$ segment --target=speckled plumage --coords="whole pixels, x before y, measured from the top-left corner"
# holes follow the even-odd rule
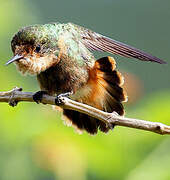
[[[58,95],[58,94],[72,91],[74,93],[69,97],[75,100],[92,106],[108,112],[116,111],[120,115],[124,115],[124,110],[122,102],[127,100],[126,94],[121,87],[123,83],[123,77],[119,72],[115,70],[116,66],[115,65],[116,63],[114,59],[110,57],[106,57],[96,60],[91,51],[103,51],[127,57],[131,57],[146,61],[151,61],[159,63],[165,63],[165,62],[151,55],[132,47],[109,38],[77,25],[70,23],[65,24],[57,23],[52,23],[48,24],[28,26],[18,31],[14,36],[11,43],[12,50],[16,58],[7,62],[9,63],[14,62],[20,72],[24,74],[28,73],[33,75],[37,75],[37,77],[41,90],[44,90],[53,95]],[[92,134],[97,133],[98,127],[102,132],[107,132],[111,128],[106,126],[106,124],[98,120],[83,114],[74,111],[64,110],[64,114],[69,117],[73,124],[76,125],[79,129],[84,130]]]
[[[16,47],[17,46],[26,45],[30,44],[30,45],[35,47],[38,45],[42,45],[42,53],[52,53],[58,56],[61,49],[65,51],[70,58],[78,61],[79,65],[83,65],[85,63],[91,65],[91,64],[94,60],[94,56],[92,54],[85,46],[80,40],[81,38],[79,31],[79,29],[75,25],[70,23],[66,24],[52,23],[54,24],[37,25],[26,27],[21,29],[13,38],[11,44],[13,52],[15,51]]]

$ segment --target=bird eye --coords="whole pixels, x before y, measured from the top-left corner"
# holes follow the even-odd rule
[[[35,49],[35,53],[36,51],[38,53],[41,49],[42,48],[38,45]]]

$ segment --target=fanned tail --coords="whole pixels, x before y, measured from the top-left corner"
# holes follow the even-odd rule
[[[89,75],[89,79],[86,85],[81,88],[74,96],[74,100],[90,105],[99,109],[107,112],[111,112],[115,111],[116,112],[120,115],[124,115],[124,109],[122,103],[123,101],[127,101],[127,97],[125,92],[121,86],[124,82],[123,77],[120,72],[119,72],[115,70],[116,66],[116,63],[114,59],[110,57],[104,57],[96,61],[94,67],[90,70]],[[78,127],[78,129],[82,130],[86,130],[88,133],[92,134],[96,134],[99,128],[102,132],[108,132],[110,128],[103,122],[99,121],[99,120],[84,114],[75,111],[69,110],[64,110],[64,114],[71,120],[74,125]],[[114,123],[112,127],[113,129],[114,125]]]

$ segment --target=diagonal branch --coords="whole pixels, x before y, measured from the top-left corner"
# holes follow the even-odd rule
[[[78,111],[84,113],[88,115],[96,118],[104,122],[105,122],[109,127],[110,123],[114,123],[115,125],[128,127],[133,128],[140,129],[157,133],[162,135],[166,134],[170,134],[170,126],[157,122],[153,122],[142,120],[129,118],[117,115],[118,114],[114,112],[112,113],[108,113],[82,103],[77,102],[65,97],[60,97],[61,102],[62,103],[58,105],[62,107],[62,108],[67,109]],[[22,88],[15,88],[10,91],[4,92],[0,92],[0,102],[6,102],[10,104],[8,105],[15,106],[21,101],[34,102],[33,97],[34,93],[30,92],[22,92]],[[56,105],[55,102],[56,97],[47,95],[44,95],[42,99],[42,103],[45,104]]]

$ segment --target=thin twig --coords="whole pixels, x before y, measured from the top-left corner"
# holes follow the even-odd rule
[[[104,122],[109,125],[111,124],[109,123],[114,123],[115,125],[128,127],[133,128],[140,129],[157,133],[162,135],[166,134],[170,134],[170,126],[157,122],[153,122],[142,120],[129,118],[121,116],[120,116],[116,113],[108,113],[82,103],[77,102],[65,97],[63,97],[60,99],[62,103],[60,105],[62,108],[67,109],[78,111],[80,112],[96,118]],[[10,104],[8,105],[15,106],[21,101],[34,102],[33,97],[34,93],[30,92],[22,92],[22,88],[14,88],[13,90],[5,92],[0,92],[0,102],[6,102]],[[56,105],[55,102],[56,97],[47,95],[44,95],[42,99],[41,103],[45,104]]]

